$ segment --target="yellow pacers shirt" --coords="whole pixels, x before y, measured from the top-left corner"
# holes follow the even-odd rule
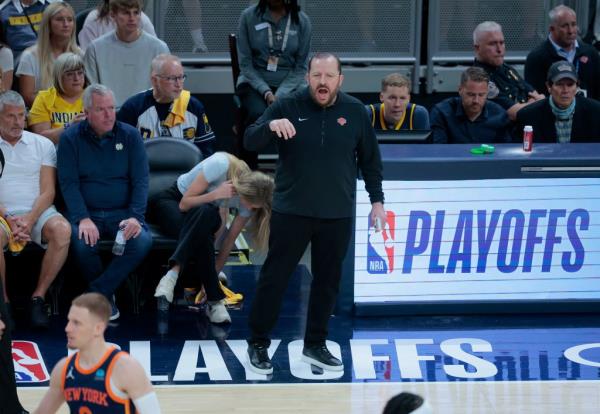
[[[45,122],[50,122],[52,128],[62,127],[66,123],[70,123],[74,116],[83,112],[83,102],[81,97],[73,103],[69,103],[62,98],[54,87],[38,92],[28,116],[28,124],[29,126]]]

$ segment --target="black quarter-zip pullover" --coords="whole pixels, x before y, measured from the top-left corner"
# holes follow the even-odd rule
[[[324,108],[315,103],[307,87],[276,100],[255,123],[247,128],[244,138],[246,149],[255,151],[265,146],[272,140],[276,141],[279,155],[276,170],[273,210],[280,213],[320,218],[345,218],[353,215],[357,175],[357,166],[360,170],[371,202],[383,202],[382,179],[382,163],[377,140],[362,102],[340,91],[334,104]],[[279,138],[269,129],[269,121],[286,117],[295,127],[296,135],[290,139]]]

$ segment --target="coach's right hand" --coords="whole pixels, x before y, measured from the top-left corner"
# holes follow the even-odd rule
[[[78,232],[79,239],[83,238],[85,243],[90,246],[95,246],[99,238],[99,233],[98,229],[94,223],[90,218],[85,218],[79,221]]]
[[[276,133],[279,138],[283,138],[286,140],[291,138],[295,136],[296,132],[295,128],[291,122],[285,118],[281,118],[283,119],[278,119],[270,121],[269,126],[270,130]]]

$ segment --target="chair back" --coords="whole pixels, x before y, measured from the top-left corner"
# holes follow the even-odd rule
[[[179,175],[187,172],[203,159],[202,153],[197,146],[181,138],[165,137],[150,138],[144,142],[149,165],[149,186],[148,197],[150,198],[169,187],[175,182]]]
[[[238,54],[237,45],[237,39],[236,35],[232,33],[228,36],[229,44],[229,50],[231,62],[232,74],[234,89],[235,90],[237,83],[238,78],[240,74],[240,70]]]
[[[89,8],[80,11],[76,13],[75,19],[76,29],[76,39],[78,39],[78,36],[84,25],[86,19],[88,15],[91,11],[95,9],[96,8]]]

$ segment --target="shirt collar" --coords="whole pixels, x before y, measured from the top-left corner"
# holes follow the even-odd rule
[[[90,122],[86,120],[82,122],[82,126],[81,126],[84,130],[85,134],[84,135],[88,137],[92,138],[93,141],[99,141],[101,137],[102,138],[114,138],[116,135],[117,121],[115,121],[115,126],[114,124],[113,129],[100,137],[98,136],[89,123]]]
[[[474,121],[470,121],[464,110],[462,103],[462,98],[458,97],[458,104],[455,113],[455,117],[464,119],[470,122],[478,122],[481,120],[486,120],[488,116],[488,110],[487,101],[482,111],[479,115]]]
[[[12,3],[19,13],[23,13],[23,8],[21,5],[21,1],[19,0],[12,0]],[[33,2],[29,7],[33,6],[36,2],[42,3],[43,4],[47,2],[47,0],[34,0]]]
[[[21,144],[28,145],[32,143],[32,137],[26,132],[28,131],[23,131],[21,137],[17,143],[17,144]],[[0,144],[5,145],[12,145],[6,141],[2,138],[1,140],[0,138]]]
[[[548,35],[548,39],[556,51],[557,53],[565,55],[571,54],[575,55],[576,50],[579,46],[577,38],[575,41],[575,47],[570,51],[564,50],[561,46],[554,42],[551,35]]]

